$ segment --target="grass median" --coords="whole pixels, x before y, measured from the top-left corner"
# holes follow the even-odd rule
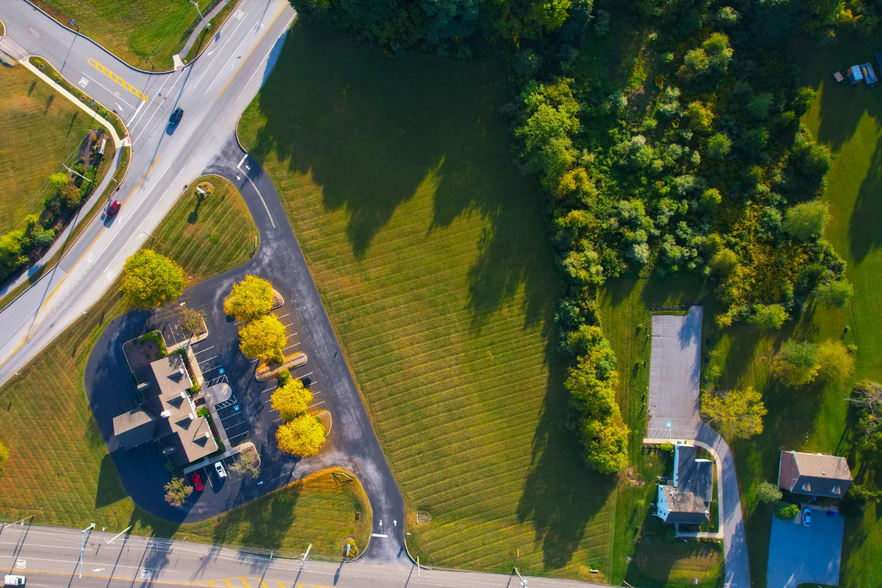
[[[523,573],[599,579],[610,572],[616,479],[590,473],[582,462],[574,433],[566,428],[568,395],[563,387],[564,363],[556,351],[557,334],[552,317],[558,294],[558,281],[542,215],[540,190],[512,165],[507,120],[499,111],[508,96],[504,64],[494,59],[471,64],[431,58],[394,59],[299,24],[292,29],[271,76],[240,121],[239,135],[251,154],[263,164],[281,194],[291,222],[409,508],[422,514],[408,517],[408,548],[426,564],[509,573],[515,564]]]
[[[367,502],[358,484],[340,484],[333,479],[318,478],[288,487],[202,524],[178,527],[144,513],[127,497],[96,425],[84,392],[83,373],[92,346],[111,320],[126,310],[114,284],[107,295],[0,389],[0,440],[9,448],[10,456],[0,480],[0,519],[13,520],[37,513],[36,523],[80,527],[93,523],[122,530],[131,524],[138,533],[153,531],[160,536],[187,536],[201,540],[274,549],[294,548],[299,538],[309,537],[320,552],[335,556],[345,537],[351,535],[364,547],[370,528],[369,515],[356,524],[355,512],[367,512]],[[251,254],[257,232],[241,196],[221,178],[206,177],[217,188],[209,198],[198,202],[192,187],[179,200],[154,233],[156,241],[148,245],[180,262],[191,281],[201,280],[244,263]]]

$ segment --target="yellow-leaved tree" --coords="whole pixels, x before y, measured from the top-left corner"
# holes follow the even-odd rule
[[[746,439],[763,432],[763,418],[768,412],[762,401],[762,395],[751,387],[747,385],[744,389],[718,393],[706,392],[701,397],[701,413],[707,421],[716,424],[723,436],[730,440],[739,439]]]
[[[276,389],[271,396],[271,407],[275,410],[279,412],[281,417],[287,421],[291,421],[300,415],[305,413],[313,398],[312,394],[303,384],[299,378],[289,378],[286,383]]]
[[[239,329],[240,349],[244,355],[254,358],[258,358],[264,361],[274,361],[281,363],[285,360],[282,353],[286,340],[285,327],[275,314],[270,314],[251,321]]]
[[[301,457],[308,457],[317,454],[323,445],[327,434],[319,418],[302,414],[291,421],[279,427],[276,436],[278,445],[281,450]]]
[[[239,321],[250,321],[268,313],[271,309],[273,304],[273,289],[269,281],[253,276],[247,275],[243,281],[235,284],[224,302],[224,312]]]

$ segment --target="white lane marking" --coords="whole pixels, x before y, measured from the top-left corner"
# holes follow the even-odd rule
[[[83,75],[103,88],[115,97],[121,100],[133,108],[136,107],[132,104],[131,104],[124,99],[117,95],[119,92],[115,90],[112,90],[106,86],[102,84],[96,79],[90,76],[84,71]]]
[[[389,535],[385,534],[372,533],[371,537],[382,538],[387,538],[388,536]]]
[[[149,128],[150,123],[153,119],[160,109],[161,103],[166,100],[156,101],[158,106],[154,109],[153,113],[147,121],[144,130]],[[183,75],[184,70],[179,70],[180,72],[169,91],[169,96],[174,96],[174,89],[177,84],[181,79]],[[133,139],[132,146],[134,146],[135,142]]]
[[[199,355],[197,354],[203,353],[209,350],[214,348],[216,346],[212,346],[194,353],[194,355]]]
[[[203,73],[193,86],[194,90],[198,86],[207,72],[211,70],[215,60],[220,56],[220,54],[214,57],[211,62],[207,65],[205,70]],[[243,20],[231,31],[229,36],[223,41],[222,41],[221,45],[226,45],[233,37],[238,28],[241,27],[245,20]]]
[[[242,90],[237,97],[235,102],[237,103],[247,89],[256,74],[259,72],[264,61],[266,61],[275,46],[275,42],[273,42],[263,58],[258,64],[254,72],[244,86]],[[287,31],[297,14],[291,17],[283,29],[283,32]]]
[[[124,110],[121,105],[117,102],[115,103],[121,112],[125,111]]]
[[[204,360],[199,361],[198,363],[201,365],[201,364],[212,360],[213,359],[217,358],[219,355],[216,354],[216,355]]]
[[[260,199],[263,205],[271,223],[273,228],[275,229],[276,225],[267,205],[256,185],[249,176],[245,176],[254,188]]]
[[[244,163],[248,156],[248,154],[246,153],[241,160],[237,166],[237,169],[241,169],[242,164]]]
[[[167,75],[164,80],[158,91],[154,95],[150,102],[150,103],[157,102],[162,102],[155,99],[161,95],[162,91],[167,82],[174,76],[172,75]],[[137,111],[135,116],[133,118],[130,122],[130,126],[134,124],[137,116]],[[139,111],[144,104],[143,100],[138,109]],[[135,131],[133,127],[132,132]],[[149,105],[148,108],[149,111]]]
[[[252,38],[246,34],[246,35],[239,44],[233,52],[230,58],[229,64],[230,66],[229,70],[232,72],[235,67],[236,63],[241,57],[239,50],[243,44]],[[205,93],[209,92],[213,86],[222,75],[224,75],[224,70],[220,70],[217,76],[213,79],[211,83],[206,90]]]

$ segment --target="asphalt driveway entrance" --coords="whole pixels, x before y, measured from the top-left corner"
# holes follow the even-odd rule
[[[701,307],[692,307],[687,315],[654,315],[652,321],[652,339],[649,387],[649,420],[647,437],[670,439],[695,439],[701,424],[699,413],[701,334],[703,312]]]
[[[782,521],[773,517],[767,571],[767,588],[794,588],[801,584],[808,583],[826,585],[839,585],[840,563],[844,524],[843,515],[812,509],[811,526],[806,527],[801,524],[802,518],[801,514],[795,521]]]

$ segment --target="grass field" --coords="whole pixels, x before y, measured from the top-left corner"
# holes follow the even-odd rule
[[[0,159],[5,163],[0,170],[0,234],[16,228],[23,228],[25,217],[30,213],[39,214],[42,210],[42,200],[49,192],[48,176],[63,170],[62,163],[71,164],[93,122],[84,113],[20,65],[12,68],[0,67],[0,142]]]
[[[559,283],[544,226],[539,189],[512,166],[507,121],[499,111],[508,96],[503,63],[493,60],[469,64],[429,58],[394,59],[296,24],[268,81],[240,121],[240,136],[252,155],[262,162],[282,195],[293,226],[410,509],[429,513],[432,523],[408,526],[410,551],[428,565],[510,572],[515,563],[526,573],[599,578],[610,576],[616,479],[591,474],[582,463],[574,434],[567,429],[564,363],[555,351],[557,334],[551,319]],[[588,574],[590,567],[603,571],[601,576]]]
[[[122,529],[133,523],[137,532],[154,531],[162,537],[176,533],[195,538],[283,550],[308,535],[318,551],[334,555],[345,537],[353,535],[363,547],[370,530],[369,516],[355,524],[354,512],[367,512],[366,499],[357,483],[339,487],[327,476],[303,484],[292,486],[205,523],[178,527],[145,514],[127,497],[92,416],[83,387],[84,366],[93,345],[108,323],[125,309],[115,288],[20,372],[23,374],[0,389],[0,439],[11,451],[0,481],[0,519],[15,520],[36,512],[35,523],[82,527],[93,521],[100,527]],[[247,261],[256,229],[239,194],[215,181],[216,192],[198,207],[198,216],[193,214],[197,203],[191,190],[184,195],[157,229],[155,249],[181,262],[188,276],[205,278]]]
[[[131,66],[149,71],[153,68],[164,72],[173,68],[172,55],[179,52],[188,38],[199,17],[195,8],[189,1],[181,0],[35,0],[37,5],[69,28],[78,28],[80,32],[98,43]],[[216,0],[197,0],[203,14]],[[70,20],[76,20],[76,26],[70,26]]]

